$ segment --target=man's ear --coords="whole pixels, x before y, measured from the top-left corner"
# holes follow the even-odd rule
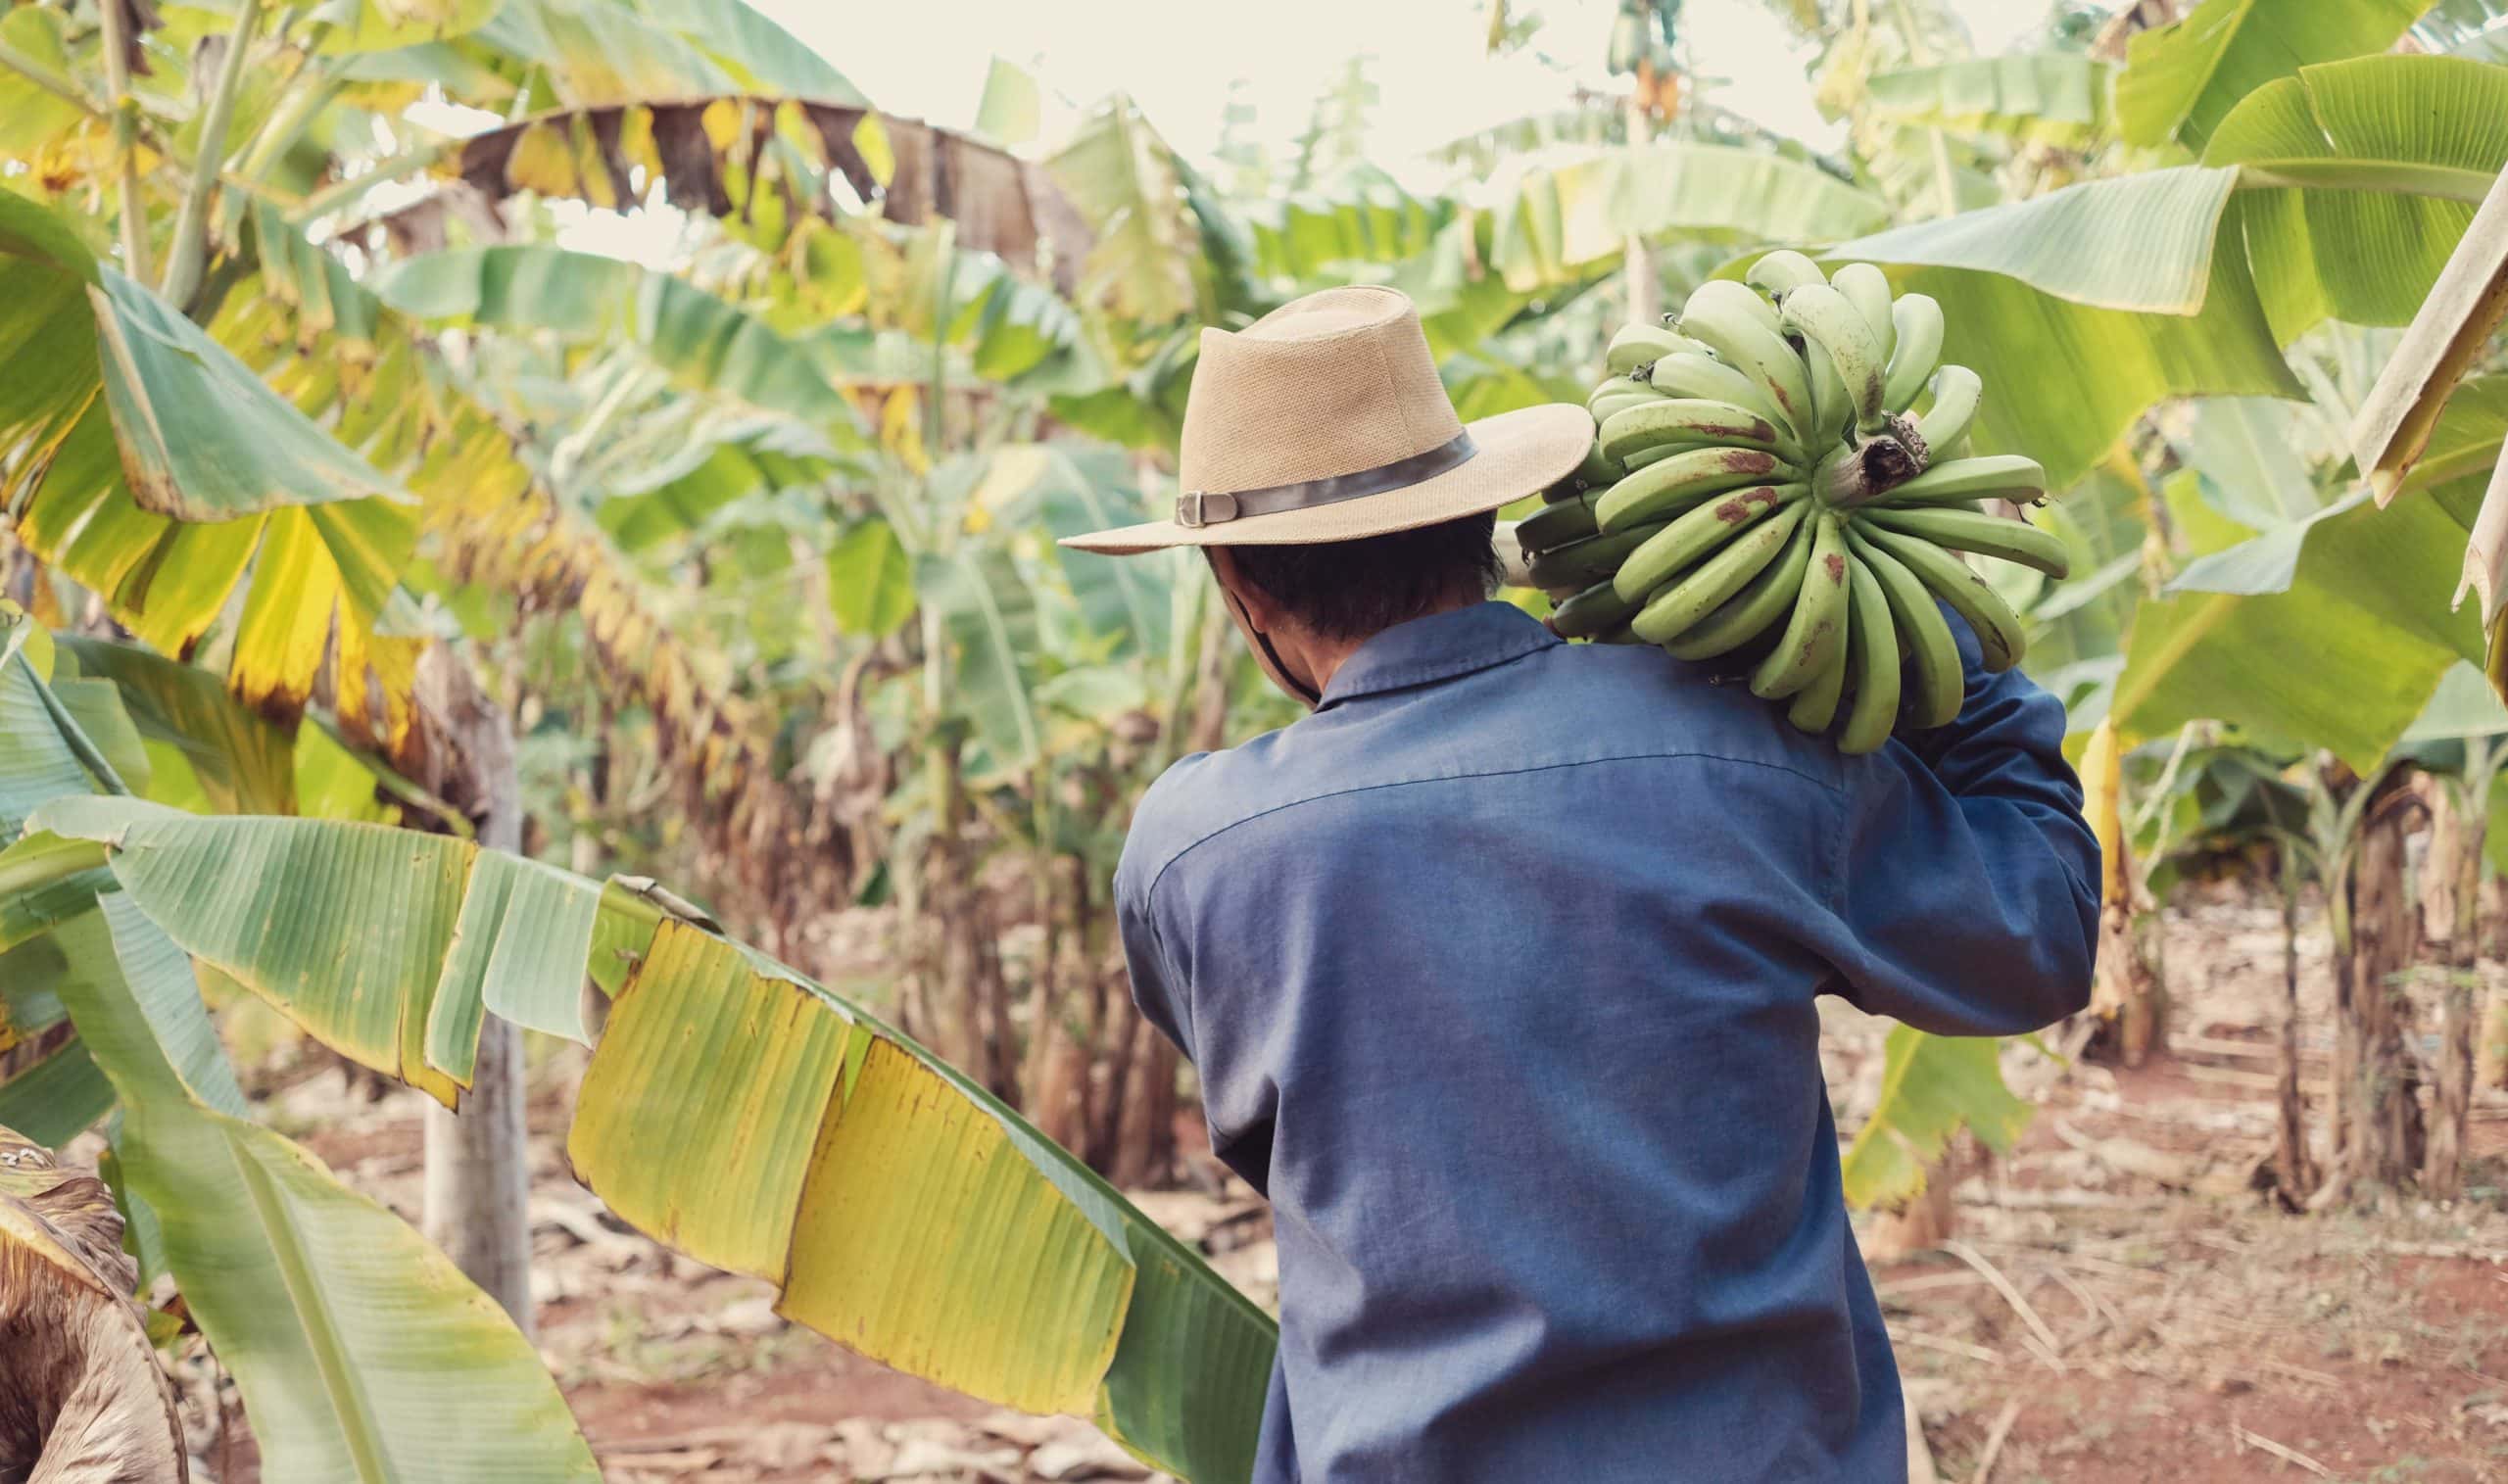
[[[1218,581],[1237,601],[1256,630],[1265,633],[1275,632],[1279,626],[1280,610],[1272,598],[1247,578],[1237,560],[1233,550],[1226,546],[1206,547],[1204,551]]]

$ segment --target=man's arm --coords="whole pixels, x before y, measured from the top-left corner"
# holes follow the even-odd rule
[[[1903,738],[1849,787],[1842,879],[1833,899],[1847,933],[1830,954],[1845,981],[1843,994],[1860,1007],[1937,1034],[2002,1035],[2038,1029],[2082,1009],[2090,997],[2098,933],[2099,855],[2096,838],[2081,813],[2082,789],[2060,749],[2065,730],[2063,705],[2017,671],[1986,675],[1974,635],[1953,616],[1968,683],[1960,716],[1947,727]]]
[[[1113,895],[1133,999],[1142,1015],[1181,1050],[1188,1061],[1193,1060],[1193,1048],[1185,1029],[1190,1024],[1181,992],[1182,986],[1165,953],[1150,903],[1150,881],[1144,880],[1133,855],[1128,849],[1116,873]]]

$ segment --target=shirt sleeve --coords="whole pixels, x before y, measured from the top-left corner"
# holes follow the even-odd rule
[[[2066,726],[2064,706],[2016,670],[1987,674],[1973,633],[1951,614],[1967,678],[1961,714],[1949,726],[1905,736],[1873,757],[1876,765],[1849,790],[1842,878],[1834,894],[1848,940],[1831,953],[1850,1002],[1935,1034],[2008,1035],[2042,1028],[2080,1010],[2090,1000],[2098,924],[2099,849],[2083,814],[2081,785],[2060,751]]]
[[[1134,861],[1128,853],[1116,874],[1114,895],[1119,932],[1125,955],[1132,997],[1139,1012],[1191,1061],[1195,1051],[1183,1029],[1191,1025],[1182,994],[1183,982],[1174,972],[1161,940],[1150,899],[1150,883],[1139,880]]]

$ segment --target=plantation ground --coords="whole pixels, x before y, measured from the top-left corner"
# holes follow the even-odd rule
[[[2372,1215],[2298,1220],[2269,1212],[2245,1185],[2270,1137],[2270,1028],[2282,976],[2279,919],[2273,907],[2221,898],[2173,913],[2167,944],[2182,1054],[2135,1072],[2081,1066],[2053,1085],[2019,1151],[1958,1187],[1960,1249],[1876,1264],[1875,1275],[1940,1478],[1969,1484],[2114,1484],[2150,1480],[2339,1480],[2436,1484],[2508,1478],[2508,1100],[2476,1106],[2474,1194],[2450,1212],[2416,1204]],[[564,1173],[558,1146],[581,1054],[557,1047],[536,1069],[534,1218],[542,1346],[612,1480],[742,1484],[812,1480],[1092,1480],[1145,1476],[1084,1424],[1004,1414],[857,1359],[774,1317],[766,1284],[712,1272],[619,1228]],[[418,1104],[404,1091],[369,1102],[332,1070],[289,1066],[283,1049],[265,1072],[273,1117],[357,1184],[414,1217],[421,1187]],[[1144,1195],[1142,1203],[1259,1298],[1273,1294],[1274,1251],[1262,1207],[1240,1185]],[[1872,1099],[1881,1025],[1843,1011],[1825,1037],[1832,1084],[1850,1127]],[[219,1484],[258,1478],[239,1421],[218,1445],[203,1367],[192,1365],[186,1400],[202,1454]],[[2302,943],[2310,1081],[2321,1084],[2329,1036],[2323,940]],[[2025,1051],[2010,1066],[2016,1080],[2041,1076]]]

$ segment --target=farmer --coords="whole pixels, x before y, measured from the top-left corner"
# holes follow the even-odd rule
[[[2016,671],[1989,677],[1965,627],[1966,704],[1955,722],[1854,758],[1787,724],[1776,707],[1648,646],[1568,646],[1494,591],[1493,511],[1567,475],[1593,437],[1582,407],[1547,405],[1460,424],[1409,300],[1384,288],[1341,288],[1299,299],[1238,332],[1205,329],[1184,424],[1174,518],[1073,539],[1108,554],[1199,546],[1263,671],[1314,714],[1235,748],[1183,758],[1141,800],[1115,880],[1119,915],[1138,1007],[1197,1064],[1214,1152],[1274,1204],[1282,1313],[1255,1476],[1266,1484],[1901,1480],[1907,1470],[1902,1392],[1879,1309],[1848,1223],[1813,999],[1825,991],[1933,1033],[2005,1036],[2081,1010],[2092,986],[2099,856],[2060,745],[2064,709]]]

